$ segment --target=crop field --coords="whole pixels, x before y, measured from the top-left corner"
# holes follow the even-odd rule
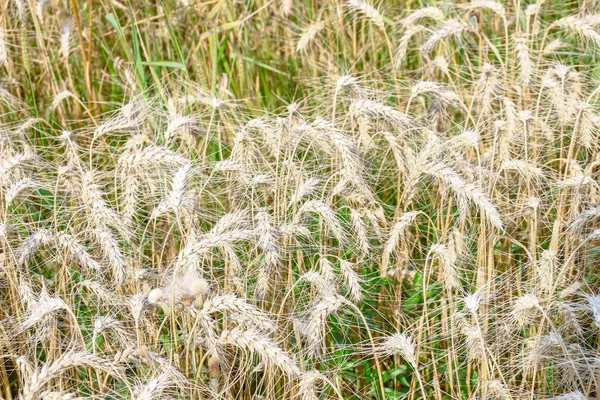
[[[0,400],[138,399],[273,400],[600,400],[600,2],[591,0],[0,0]]]

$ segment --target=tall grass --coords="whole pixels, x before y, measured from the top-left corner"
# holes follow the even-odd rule
[[[600,399],[600,181],[597,47],[600,43],[597,3],[477,1],[466,2],[276,1],[186,0],[155,3],[97,0],[65,2],[2,0],[0,11],[0,397],[8,399],[136,398],[267,399]]]

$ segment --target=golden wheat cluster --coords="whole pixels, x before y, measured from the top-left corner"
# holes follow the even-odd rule
[[[600,136],[598,53],[600,46],[600,19],[595,2],[508,1],[372,3],[367,0],[170,2],[156,5],[100,1],[3,0],[0,6],[0,396],[6,399],[302,399],[418,399],[573,400],[600,399]],[[289,79],[296,92],[282,93]]]

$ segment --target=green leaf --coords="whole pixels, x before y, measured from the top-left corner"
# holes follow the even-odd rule
[[[391,400],[398,400],[406,398],[406,396],[408,392],[407,390],[401,391],[396,391],[390,388],[385,388],[385,391],[386,399]]]
[[[165,3],[160,3],[166,16],[165,20],[169,34],[175,47],[177,53],[181,62],[180,67],[173,67],[175,68],[179,68],[187,72],[186,64],[186,60],[184,56],[183,52],[175,34],[175,31],[171,23],[170,11]]]
[[[420,271],[416,271],[414,275],[413,282],[413,287],[417,288],[421,288],[423,285],[423,273]]]
[[[386,371],[383,375],[383,381],[386,382],[392,379],[396,379],[398,375],[400,375],[404,374],[407,370],[408,369],[407,365],[403,364],[400,365],[388,371]]]
[[[267,70],[284,76],[288,76],[288,74],[275,68],[271,66],[256,60],[252,58],[243,56],[242,59],[259,67],[263,68]]]
[[[143,67],[142,66],[142,51],[139,40],[135,24],[132,27],[132,34],[134,57],[134,68],[138,75],[140,83],[142,83],[142,89],[146,89],[146,75]]]
[[[108,20],[108,21],[115,29],[120,37],[123,37],[123,33],[120,25],[118,21],[112,13],[108,13],[105,18]]]
[[[146,66],[157,67],[175,68],[179,69],[184,70],[186,69],[184,65],[182,63],[169,61],[157,61],[147,62],[139,61],[137,64]]]
[[[129,61],[134,61],[129,47],[121,26],[119,22],[112,13],[108,13],[105,17],[109,23],[113,26],[117,33],[119,41],[122,47],[126,54]]]

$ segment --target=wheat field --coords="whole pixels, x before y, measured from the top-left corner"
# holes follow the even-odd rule
[[[600,4],[595,0],[162,0],[0,0],[0,398],[7,400],[76,399],[360,400],[365,399],[600,400]]]

